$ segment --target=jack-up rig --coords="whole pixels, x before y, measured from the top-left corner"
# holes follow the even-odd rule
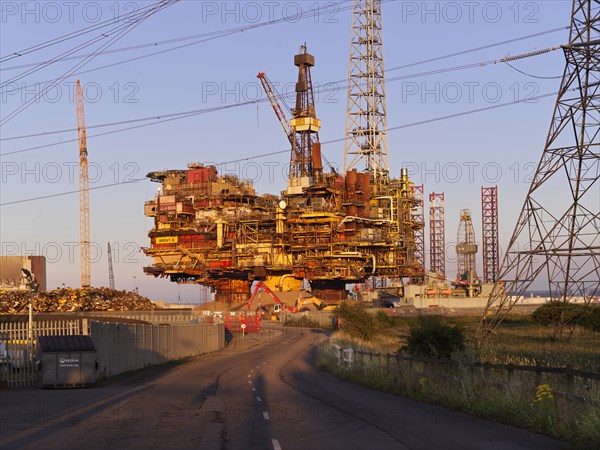
[[[154,227],[149,233],[151,245],[143,251],[153,259],[153,265],[144,268],[145,273],[180,283],[196,283],[215,288],[217,301],[247,302],[253,280],[260,280],[275,291],[299,289],[305,279],[310,283],[313,295],[324,300],[339,300],[347,298],[346,283],[364,283],[370,276],[400,282],[405,278],[423,277],[423,258],[415,257],[415,234],[424,227],[414,209],[422,203],[405,169],[401,170],[400,178],[390,178],[387,154],[380,1],[355,1],[350,61],[345,159],[345,175],[323,170],[318,132],[322,124],[316,114],[311,72],[316,60],[303,45],[293,59],[298,70],[295,107],[291,109],[292,118],[288,122],[277,93],[263,72],[258,76],[291,145],[290,167],[287,188],[281,195],[257,194],[250,182],[230,175],[219,175],[215,167],[189,163],[187,170],[167,170],[148,173],[148,178],[162,184],[154,199],[145,203],[145,215],[154,218]]]

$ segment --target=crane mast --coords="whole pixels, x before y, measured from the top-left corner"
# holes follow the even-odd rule
[[[81,288],[91,288],[90,240],[90,217],[89,184],[88,158],[84,110],[84,104],[82,88],[79,80],[77,80],[76,87],[76,99],[77,121],[79,152],[79,183],[80,205],[80,266]]]
[[[109,241],[107,251],[108,261],[109,281],[109,285],[110,289],[115,289],[115,285],[113,267],[112,258],[112,254],[110,242]]]

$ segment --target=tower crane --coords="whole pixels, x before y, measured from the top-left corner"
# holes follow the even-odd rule
[[[114,274],[113,270],[112,255],[110,242],[108,242],[108,248],[107,252],[108,260],[109,282],[109,287],[114,290],[115,288]]]
[[[88,159],[86,132],[84,114],[84,100],[80,80],[77,80],[76,87],[76,101],[77,121],[79,152],[79,183],[80,205],[80,266],[81,288],[91,288],[90,240],[90,217],[89,184]]]

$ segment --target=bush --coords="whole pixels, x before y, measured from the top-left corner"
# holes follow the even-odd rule
[[[581,324],[582,326],[595,332],[600,332],[600,306],[594,306],[590,308],[582,319]]]
[[[552,327],[555,333],[562,337],[564,330],[569,330],[569,338],[577,326],[584,323],[587,312],[586,306],[562,301],[552,301],[541,306],[532,313],[532,320],[541,325]]]
[[[338,316],[341,320],[341,328],[348,332],[351,336],[369,341],[373,339],[383,328],[380,322],[372,315],[368,313],[366,305],[362,304],[358,304],[354,306],[350,306],[345,302],[340,305],[338,312]]]
[[[290,327],[295,327],[318,328],[323,328],[316,321],[310,320],[307,316],[303,316],[297,319],[288,319],[285,324],[285,326]]]
[[[412,355],[420,357],[450,358],[455,351],[465,349],[465,337],[464,332],[461,327],[447,325],[438,317],[434,317],[423,318],[419,326],[415,328],[411,328],[405,349]]]

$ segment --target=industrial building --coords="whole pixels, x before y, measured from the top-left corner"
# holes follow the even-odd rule
[[[22,269],[28,270],[34,276],[37,283],[39,283],[39,291],[46,291],[46,257],[37,255],[23,256],[3,256],[0,256],[0,290],[13,290],[26,289],[27,280],[23,276]]]

